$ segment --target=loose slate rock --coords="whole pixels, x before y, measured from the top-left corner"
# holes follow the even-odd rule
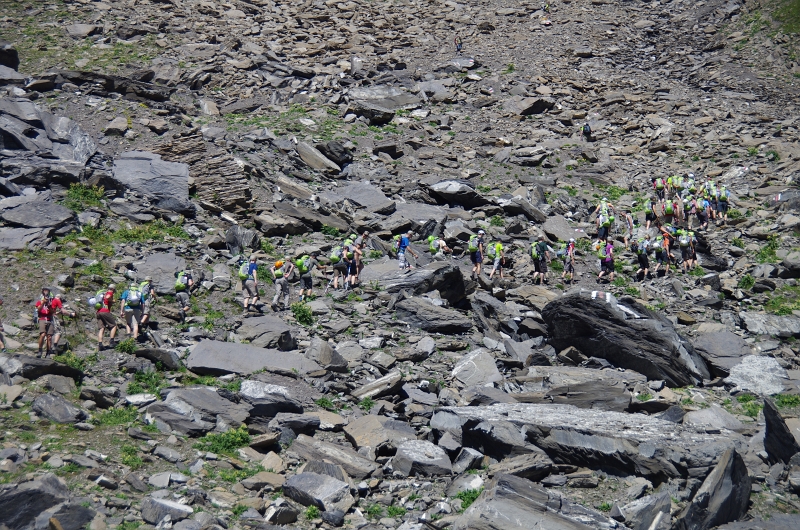
[[[10,528],[27,528],[40,513],[67,500],[70,494],[68,487],[63,481],[54,475],[48,473],[34,480],[13,485],[0,492],[0,521]]]
[[[141,516],[144,521],[150,524],[157,525],[165,516],[169,515],[172,521],[178,521],[188,518],[193,512],[193,508],[189,506],[165,499],[158,499],[151,497],[145,497],[141,503]]]
[[[426,440],[409,440],[400,444],[392,463],[394,470],[399,472],[406,476],[422,475],[423,476],[444,475],[452,473],[451,462],[446,452],[441,448]]]
[[[771,399],[765,399],[763,411],[766,425],[764,440],[764,446],[769,457],[771,463],[788,463],[792,457],[800,451],[800,446],[791,432],[774,403]]]
[[[341,481],[329,476],[311,472],[305,472],[293,476],[287,479],[283,488],[283,494],[305,506],[314,505],[325,511],[340,510],[347,512],[354,502],[354,498],[349,493],[349,485],[345,482]]]
[[[57,423],[75,423],[88,417],[85,412],[71,404],[58,394],[53,392],[36,397],[32,406],[32,410],[44,417]]]
[[[288,372],[296,371],[303,374],[320,370],[321,366],[315,362],[305,358],[302,354],[255,347],[250,345],[208,340],[204,340],[194,348],[186,360],[186,367],[196,373],[207,375],[222,375],[231,373],[242,374],[248,374],[261,370]]]

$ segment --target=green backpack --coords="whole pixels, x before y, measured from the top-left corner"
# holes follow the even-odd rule
[[[240,266],[238,271],[238,275],[241,280],[246,280],[250,277],[249,272],[249,262],[245,260]]]
[[[478,236],[476,235],[471,235],[468,244],[468,251],[472,253],[477,251],[479,250],[478,243]]]
[[[534,260],[538,260],[539,258],[538,245],[535,241],[534,243],[531,243],[531,256]]]
[[[306,274],[309,270],[309,264],[310,256],[305,255],[295,261],[295,264],[301,274]]]
[[[90,298],[88,301],[89,305],[93,305],[96,310],[101,310],[103,306],[103,302],[106,292],[105,290],[101,290],[96,293],[94,297]]]
[[[183,271],[179,273],[177,273],[175,287],[176,291],[182,291],[187,288],[186,281],[186,273]]]

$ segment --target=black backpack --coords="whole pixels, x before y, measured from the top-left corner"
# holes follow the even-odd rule
[[[591,135],[591,128],[589,124],[588,123],[583,125],[582,132],[584,135],[589,136]]]

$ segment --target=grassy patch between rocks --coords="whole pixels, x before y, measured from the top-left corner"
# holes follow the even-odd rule
[[[107,426],[124,425],[135,421],[138,416],[138,410],[134,407],[131,406],[126,408],[112,408],[101,412],[95,415],[95,416],[91,422],[97,425]]]
[[[794,310],[800,310],[800,286],[787,286],[775,291],[765,304],[764,309],[768,312],[781,316],[791,315]]]
[[[460,492],[454,497],[462,501],[461,509],[460,511],[462,512],[472,505],[482,492],[483,492],[484,488],[478,489],[470,489]]]
[[[233,454],[235,450],[246,446],[250,444],[251,438],[245,426],[243,425],[237,429],[232,429],[224,433],[209,433],[195,443],[193,448],[219,454]]]

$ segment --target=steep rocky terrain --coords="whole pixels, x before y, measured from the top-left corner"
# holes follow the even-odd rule
[[[7,350],[0,358],[0,529],[270,528],[453,529],[607,528],[624,529],[800,529],[800,285],[799,19],[798,1],[625,2],[608,0],[541,2],[310,1],[7,0],[0,11],[0,311]],[[731,193],[729,218],[697,233],[698,268],[640,279],[619,218],[612,232],[618,277],[598,286],[596,206],[603,196],[636,219],[634,239],[657,235],[644,221],[653,178],[689,173],[724,184]],[[290,277],[292,310],[274,311],[268,270],[274,262],[320,251],[323,258],[350,233],[371,232],[360,285],[348,291],[327,288],[330,269],[316,279],[315,296],[298,304],[299,278]],[[122,287],[151,275],[159,297],[149,330],[139,343],[125,338],[99,352],[91,297],[112,282]],[[64,296],[70,312],[54,357],[38,359],[32,307],[43,285]],[[533,285],[530,243],[542,235],[554,249],[562,240],[577,239],[576,279],[565,285],[556,259],[547,285]],[[472,277],[466,241],[480,228],[506,248],[504,275]],[[237,258],[254,254],[258,259],[262,293],[257,312],[243,312]],[[175,273],[190,268],[197,282],[184,323],[174,296]],[[402,274],[391,248],[392,236],[413,230],[414,271]],[[430,234],[444,239],[454,253],[435,262],[426,251]]]

